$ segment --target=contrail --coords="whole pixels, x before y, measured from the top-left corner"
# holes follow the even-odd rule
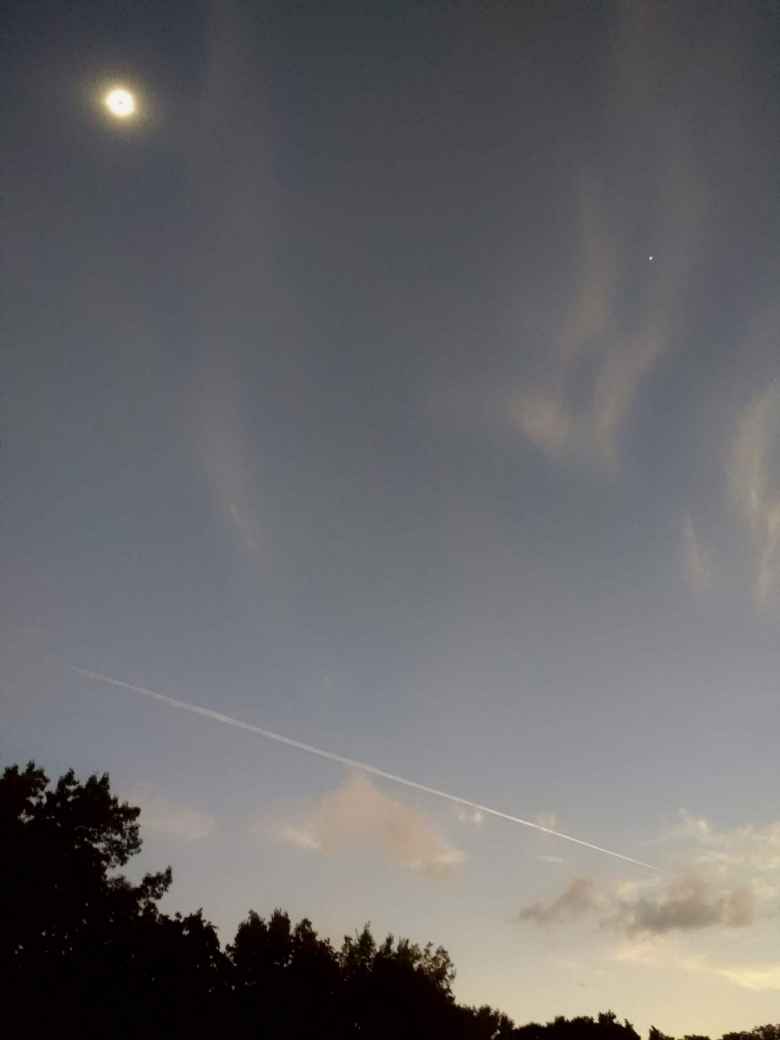
[[[658,872],[658,868],[648,863],[537,823],[389,772],[373,765],[303,742],[202,706],[177,699],[150,689],[81,668],[73,667],[74,671],[87,678],[138,693],[166,704],[263,737],[267,739],[378,777],[476,811],[539,831],[637,866]]]

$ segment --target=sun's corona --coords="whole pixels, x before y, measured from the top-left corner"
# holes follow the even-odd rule
[[[104,102],[105,106],[111,115],[119,119],[127,119],[136,114],[136,101],[134,95],[127,89],[120,87],[116,87],[109,90],[104,97]]]

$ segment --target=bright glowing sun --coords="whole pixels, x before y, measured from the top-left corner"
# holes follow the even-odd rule
[[[105,96],[104,101],[106,107],[111,115],[119,119],[126,119],[132,117],[136,112],[136,102],[132,93],[125,88],[115,87],[110,90]]]

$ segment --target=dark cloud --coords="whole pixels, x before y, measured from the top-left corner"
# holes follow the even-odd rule
[[[735,887],[724,891],[702,876],[690,873],[663,882],[651,891],[630,896],[598,892],[592,879],[578,878],[572,880],[562,894],[548,903],[536,902],[523,909],[516,918],[520,921],[532,921],[541,926],[554,925],[578,919],[593,914],[601,926],[613,928],[629,934],[662,934],[677,930],[693,931],[715,926],[742,927],[751,925],[756,918],[753,891],[748,886]]]
[[[752,924],[755,916],[754,900],[752,890],[746,886],[738,887],[726,892],[716,891],[705,878],[690,874],[674,880],[652,896],[643,896],[633,901],[623,900],[618,904],[617,923],[629,933],[641,932],[659,934],[675,930],[695,930],[720,925],[728,927],[743,927]]]
[[[579,918],[598,908],[599,902],[593,880],[586,878],[575,878],[569,884],[563,893],[550,903],[536,902],[521,910],[517,917],[519,921],[532,921],[540,925],[555,924]]]

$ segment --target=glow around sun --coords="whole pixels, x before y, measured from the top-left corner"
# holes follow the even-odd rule
[[[133,117],[137,111],[137,105],[136,100],[132,92],[123,87],[113,87],[104,95],[104,104],[109,113],[115,118],[125,120]]]

